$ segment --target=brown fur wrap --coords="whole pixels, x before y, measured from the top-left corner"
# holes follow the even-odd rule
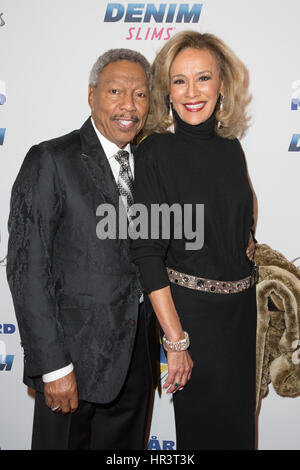
[[[258,407],[259,399],[267,395],[269,383],[272,383],[275,392],[282,396],[294,397],[300,394],[300,300],[300,270],[292,263],[287,260],[282,254],[265,244],[256,244],[255,261],[259,268],[259,280],[257,286],[257,304],[258,318],[257,322],[256,371],[256,402]],[[270,311],[268,307],[268,297],[272,302],[275,310]]]

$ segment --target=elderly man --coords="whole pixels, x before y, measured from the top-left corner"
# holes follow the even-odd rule
[[[129,239],[99,239],[95,230],[99,220],[97,209],[103,203],[113,205],[119,215],[121,199],[127,207],[132,203],[132,183],[134,164],[130,143],[141,130],[147,117],[149,102],[149,64],[141,54],[127,49],[117,49],[109,51],[99,58],[91,71],[88,99],[92,115],[80,129],[63,136],[32,147],[26,157],[13,187],[9,223],[10,232],[7,271],[24,351],[24,383],[36,390],[32,449],[144,449],[149,404],[155,378],[156,341],[154,316],[145,313],[135,266],[129,261]]]

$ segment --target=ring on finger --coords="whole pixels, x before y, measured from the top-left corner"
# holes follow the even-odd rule
[[[60,405],[56,405],[58,406],[51,406],[51,410],[54,411],[58,410],[60,407]]]
[[[173,387],[177,387],[181,385],[180,384],[179,385],[176,381],[173,385],[175,386]]]

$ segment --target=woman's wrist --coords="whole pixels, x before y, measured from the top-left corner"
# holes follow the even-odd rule
[[[167,332],[164,332],[166,337],[168,341],[175,342],[179,341],[185,338],[185,333],[181,328],[181,331],[176,330],[170,331],[170,329],[169,328]]]

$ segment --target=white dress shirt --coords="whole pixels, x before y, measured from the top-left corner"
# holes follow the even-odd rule
[[[91,122],[98,137],[102,147],[110,165],[112,172],[117,184],[120,169],[120,165],[117,160],[113,158],[116,153],[121,150],[117,145],[110,141],[100,133],[95,124],[93,118],[91,118]],[[61,378],[72,372],[74,368],[72,363],[60,369],[43,375],[42,377],[44,384]],[[130,144],[127,144],[123,150],[127,151],[129,154],[129,163],[133,178],[134,176],[134,158],[131,149]],[[144,300],[142,295],[140,298],[140,303]]]
[[[95,131],[98,137],[105,154],[108,160],[116,182],[117,184],[120,169],[120,165],[117,160],[113,158],[116,153],[121,149],[114,143],[110,141],[100,133],[95,124],[93,119],[91,118],[92,123]],[[122,149],[129,153],[129,163],[133,178],[134,176],[134,159],[131,150],[130,144],[126,144],[128,145]]]

